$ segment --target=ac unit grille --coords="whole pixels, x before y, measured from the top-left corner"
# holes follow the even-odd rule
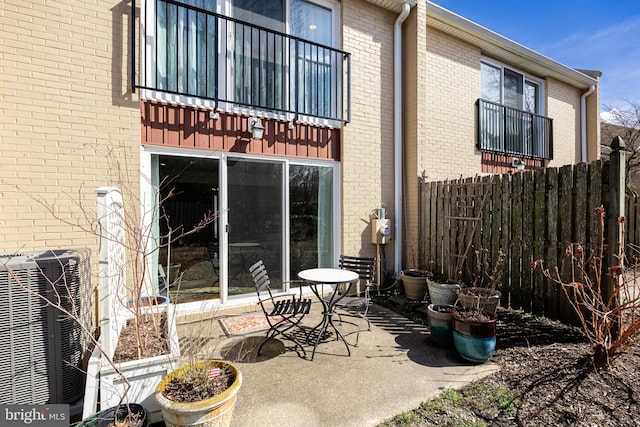
[[[77,322],[41,299],[36,295],[43,295],[54,300],[58,293],[62,307],[77,316],[88,330],[92,330],[92,295],[89,250],[65,250],[0,256],[0,340],[3,344],[0,349],[0,404],[22,404],[73,403],[81,397],[84,390],[84,358],[87,353],[89,339]]]

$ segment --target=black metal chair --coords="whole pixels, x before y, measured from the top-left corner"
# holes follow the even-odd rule
[[[371,330],[371,325],[368,317],[368,313],[371,302],[371,292],[378,288],[378,284],[374,282],[375,272],[375,258],[371,257],[358,257],[341,255],[339,259],[339,268],[349,270],[355,272],[359,275],[359,280],[351,284],[340,292],[340,298],[336,303],[336,307],[343,310],[338,315],[341,322],[343,321],[342,317],[345,316],[361,319],[358,323],[350,322],[358,327],[354,346],[358,346],[360,332],[364,323],[367,322],[367,330]]]
[[[274,295],[272,292],[272,285],[265,266],[262,260],[259,260],[249,268],[251,274],[255,285],[260,305],[270,327],[266,334],[265,339],[258,349],[257,355],[259,356],[264,345],[270,340],[280,335],[293,342],[302,350],[303,355],[306,359],[306,351],[300,342],[289,331],[293,330],[292,332],[300,331],[304,336],[304,342],[308,341],[308,335],[300,324],[303,317],[310,312],[312,298],[303,298],[302,291],[302,286],[299,286],[299,297],[292,293],[286,294],[278,294]],[[297,283],[300,281],[293,281],[287,283]]]

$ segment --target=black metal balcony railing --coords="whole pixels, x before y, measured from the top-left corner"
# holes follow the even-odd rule
[[[339,50],[227,17],[171,0],[155,0],[144,14],[155,13],[155,28],[142,29],[147,46],[140,49],[140,69],[136,80],[136,60],[132,65],[132,79],[134,87],[214,101],[217,106],[224,105],[293,115],[350,122],[350,54]],[[132,45],[135,53],[135,25],[133,25]],[[135,0],[132,4],[135,22]]]
[[[477,103],[478,123],[478,148],[483,151],[487,151],[524,156],[535,158],[553,159],[553,138],[552,119],[524,111],[507,107],[503,105],[479,99]]]

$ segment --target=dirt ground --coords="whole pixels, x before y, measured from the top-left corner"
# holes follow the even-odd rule
[[[497,350],[491,360],[502,368],[484,381],[511,389],[522,404],[515,415],[500,414],[491,418],[475,415],[485,419],[487,425],[506,426],[640,426],[640,347],[636,346],[616,360],[615,369],[607,372],[597,371],[593,368],[589,356],[590,347],[577,330],[559,323],[507,311],[500,313],[497,336]]]

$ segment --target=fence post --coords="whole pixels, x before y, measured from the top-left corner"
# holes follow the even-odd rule
[[[617,136],[612,140],[611,147],[609,174],[609,210],[606,214],[606,240],[608,243],[608,253],[604,256],[606,264],[603,269],[602,275],[606,275],[606,289],[605,302],[617,286],[614,280],[614,278],[607,274],[608,267],[616,265],[620,262],[619,257],[624,251],[620,244],[622,240],[622,228],[618,223],[618,218],[625,215],[625,164],[626,160],[625,143],[621,137]]]

